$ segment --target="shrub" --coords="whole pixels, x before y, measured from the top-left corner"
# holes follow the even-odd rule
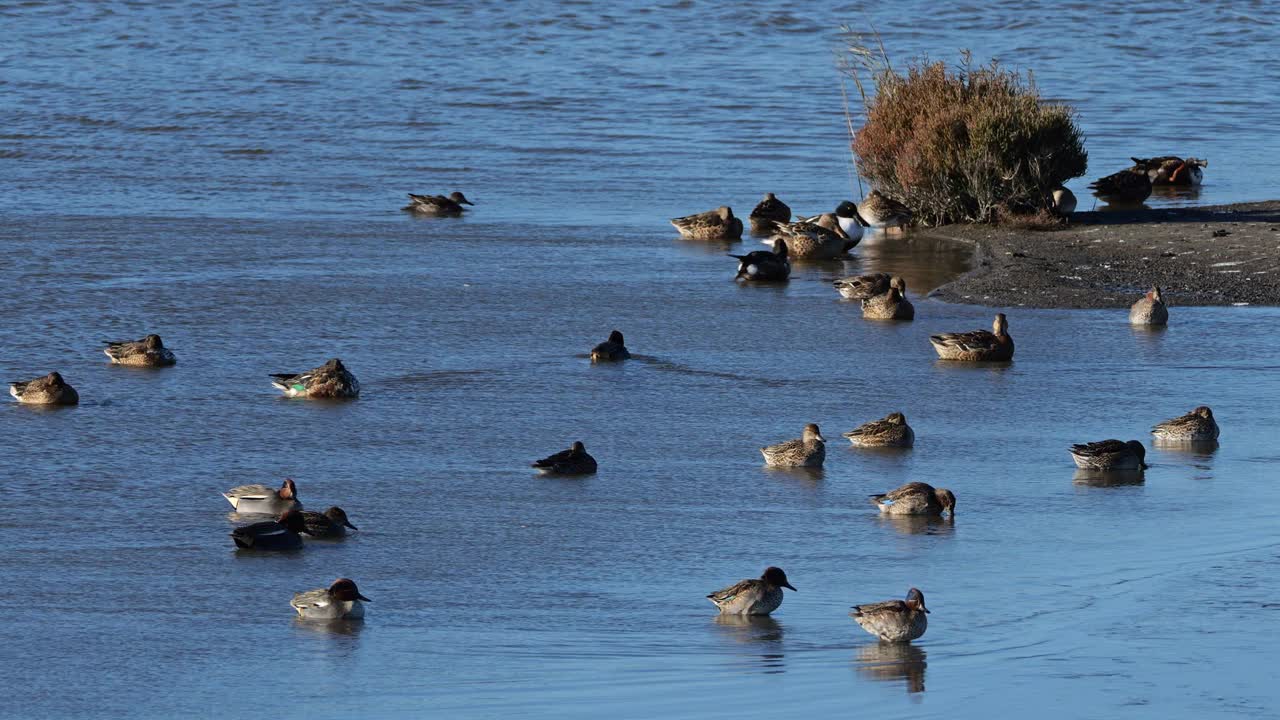
[[[881,48],[882,61],[873,61],[874,54],[853,44],[849,51],[857,60],[840,63],[862,91],[859,69],[870,71],[875,82],[874,97],[863,96],[866,117],[864,125],[852,135],[852,145],[860,173],[874,187],[906,204],[916,215],[917,221],[932,225],[959,222],[993,222],[1002,217],[1038,212],[1048,206],[1050,192],[1068,179],[1084,175],[1088,160],[1072,108],[1042,101],[1032,77],[1002,69],[996,61],[974,68],[966,52],[961,66],[951,71],[942,62],[913,61],[904,76],[891,68]]]

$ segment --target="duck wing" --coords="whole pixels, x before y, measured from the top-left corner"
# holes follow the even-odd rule
[[[910,608],[904,600],[890,600],[888,601],[853,606],[851,614],[856,617],[891,616],[899,615],[910,612]]]
[[[1000,340],[991,332],[986,330],[977,330],[972,332],[954,333],[945,333],[931,336],[930,339],[933,344],[948,347],[953,347],[967,351],[981,351],[990,349],[998,345]]]
[[[332,601],[330,594],[326,588],[318,588],[312,590],[296,593],[293,597],[290,604],[301,613],[305,608],[319,608],[328,606]]]
[[[832,285],[843,292],[848,298],[864,300],[888,292],[891,280],[891,276],[887,273],[875,273],[865,275],[844,277],[833,281]]]
[[[1108,455],[1123,452],[1128,452],[1129,448],[1125,442],[1117,439],[1110,439],[1106,440],[1072,445],[1072,453],[1084,456],[1095,456]]]
[[[743,593],[757,589],[763,581],[759,579],[746,579],[730,586],[714,592],[707,595],[707,597],[717,604],[720,604],[732,601],[735,597]]]
[[[554,454],[542,459],[536,460],[531,466],[535,468],[554,468],[558,465],[569,461],[573,456],[573,450],[569,449]]]

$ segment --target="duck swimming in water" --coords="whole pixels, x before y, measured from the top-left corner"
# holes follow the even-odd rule
[[[411,203],[401,209],[407,212],[426,215],[459,217],[467,209],[463,206],[475,206],[462,193],[454,191],[449,196],[433,195],[420,195],[408,193]]]
[[[1199,186],[1203,179],[1203,168],[1207,168],[1208,161],[1190,157],[1184,159],[1174,156],[1162,156],[1147,159],[1131,158],[1135,164],[1130,171],[1146,171],[1153,186]]]
[[[534,462],[532,466],[544,474],[571,475],[593,474],[597,472],[597,462],[585,449],[585,445],[580,441],[575,441],[570,448]]]
[[[962,361],[1011,361],[1014,351],[1013,340],[1007,331],[1008,325],[1005,314],[1001,313],[996,315],[993,324],[993,331],[980,330],[958,333],[945,333],[931,336],[930,341],[941,360]]]
[[[893,515],[927,515],[938,516],[949,511],[954,518],[955,496],[950,490],[943,488],[936,488],[924,482],[911,482],[887,493],[870,496],[870,500],[882,514]]]
[[[1146,451],[1142,443],[1136,440],[1125,442],[1113,439],[1072,445],[1070,451],[1076,465],[1081,469],[1109,471],[1122,470],[1143,470],[1149,466],[1144,462]]]
[[[176,359],[172,351],[164,346],[160,336],[151,333],[141,340],[135,341],[104,341],[106,345],[104,352],[110,359],[113,364],[132,366],[153,367],[171,366],[176,363]]]
[[[303,397],[315,399],[357,398],[359,394],[360,386],[354,375],[348,371],[339,359],[335,358],[328,361],[323,365],[300,374],[272,374],[272,385],[282,391],[288,397]]]
[[[595,346],[590,353],[590,358],[593,363],[600,362],[619,362],[630,358],[631,356],[625,345],[623,334],[617,330],[613,330],[607,340]]]
[[[300,617],[305,620],[327,621],[340,620],[354,620],[363,618],[364,614],[363,602],[372,602],[361,594],[355,582],[347,578],[336,579],[328,588],[319,588],[295,594],[290,603]]]
[[[1134,325],[1156,325],[1160,326],[1167,325],[1169,315],[1159,287],[1154,287],[1130,307],[1129,322]]]
[[[817,424],[810,423],[805,426],[801,438],[789,440],[776,444],[759,448],[768,466],[783,468],[808,467],[821,467],[825,459],[825,440],[822,436]]]
[[[862,447],[893,447],[908,448],[913,446],[915,435],[913,430],[907,423],[905,416],[900,412],[894,412],[879,420],[871,421],[843,434],[845,438],[849,439],[853,446]]]
[[[765,193],[764,199],[750,212],[749,219],[753,232],[764,233],[773,231],[775,224],[791,222],[791,208],[776,197],[773,192]]]
[[[45,376],[27,381],[17,381],[10,383],[10,393],[19,403],[37,405],[78,405],[78,393],[73,387],[66,383],[60,374],[55,371]]]
[[[864,605],[853,605],[850,615],[863,629],[885,642],[907,642],[919,638],[926,632],[928,624],[927,619],[928,610],[925,605],[923,595],[917,588],[910,588],[905,600],[893,600]]]
[[[739,261],[737,274],[734,279],[752,282],[777,282],[786,281],[789,277],[791,267],[788,257],[788,247],[782,239],[778,238],[773,241],[773,251],[754,251],[744,255],[729,255]]]
[[[1160,423],[1154,426],[1151,431],[1157,441],[1172,443],[1180,443],[1213,442],[1218,440],[1220,431],[1211,409],[1206,406],[1201,406],[1181,416]]]
[[[743,229],[742,221],[734,216],[732,209],[728,206],[722,206],[714,210],[669,220],[684,238],[695,240],[740,240]]]
[[[781,568],[771,566],[765,569],[761,577],[742,580],[730,586],[706,595],[717,607],[722,615],[768,615],[777,609],[783,601],[782,588],[796,590],[789,582],[785,573]]]

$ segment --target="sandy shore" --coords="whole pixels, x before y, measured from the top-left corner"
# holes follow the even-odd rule
[[[950,302],[996,306],[1018,306],[1048,308],[1098,308],[1127,307],[1152,285],[1160,285],[1170,305],[1280,305],[1280,200],[1256,203],[1176,209],[1078,212],[1065,229],[1044,232],[977,225],[955,225],[927,230],[930,235],[975,245],[977,266],[972,271],[935,291],[931,296]]]

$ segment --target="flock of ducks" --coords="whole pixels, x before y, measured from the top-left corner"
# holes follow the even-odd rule
[[[912,216],[905,206],[874,190],[861,203],[841,202],[833,212],[791,221],[791,208],[769,192],[748,216],[753,232],[771,234],[771,250],[731,256],[740,262],[735,279],[751,282],[785,282],[790,274],[790,258],[828,259],[842,256],[859,243],[867,227],[886,231],[907,225]],[[273,518],[236,527],[230,534],[237,549],[259,551],[296,550],[304,546],[302,535],[335,540],[356,529],[343,509],[334,505],[322,513],[303,510],[295,482],[288,478],[276,489],[257,484],[235,487],[222,494],[238,514]],[[921,591],[911,587],[904,599],[853,606],[850,615],[861,627],[885,642],[908,642],[925,634],[928,614]],[[867,319],[913,321],[915,309],[906,296],[906,283],[900,276],[878,273],[837,279],[833,285],[843,298],[860,301]],[[1098,193],[1120,192],[1144,200],[1152,183],[1199,184],[1206,161],[1163,157],[1135,161],[1134,167],[1095,182]],[[996,314],[991,330],[938,334],[928,338],[940,359],[959,362],[1008,362],[1015,351],[1005,314]],[[745,579],[707,596],[723,615],[768,615],[781,606],[784,588],[795,591],[783,570],[770,566],[757,578]],[[270,374],[272,385],[290,398],[357,399],[360,382],[336,357],[306,372]],[[351,578],[339,578],[328,586],[294,594],[290,604],[302,619],[326,621],[363,618],[365,597]],[[951,491],[918,481],[869,498],[883,515],[954,516],[956,499]],[[1069,451],[1080,469],[1109,472],[1146,470],[1145,448],[1140,441],[1109,440],[1073,445]],[[759,448],[767,467],[816,468],[825,464],[825,439],[816,423],[805,425],[801,437]],[[912,448],[916,438],[903,413],[894,412],[843,434],[854,447]],[[134,341],[106,341],[104,352],[113,365],[160,368],[174,366],[178,360],[157,334]],[[717,209],[670,220],[685,238],[701,240],[741,240],[743,224],[727,205]],[[1216,443],[1220,433],[1210,408],[1203,406],[1152,428],[1156,440],[1168,443]],[[80,394],[56,371],[38,378],[10,383],[10,394],[21,403],[33,405],[76,405]],[[531,463],[541,473],[570,476],[597,473],[598,463],[579,440],[569,448]],[[459,217],[471,203],[460,191],[446,196],[409,194],[411,203],[402,209],[416,214]],[[1166,325],[1169,313],[1157,286],[1130,308],[1131,324]],[[620,362],[631,358],[622,333],[616,329],[590,352],[591,362]],[[1068,213],[1074,210],[1075,198],[1063,187],[1052,198],[1054,206]]]

